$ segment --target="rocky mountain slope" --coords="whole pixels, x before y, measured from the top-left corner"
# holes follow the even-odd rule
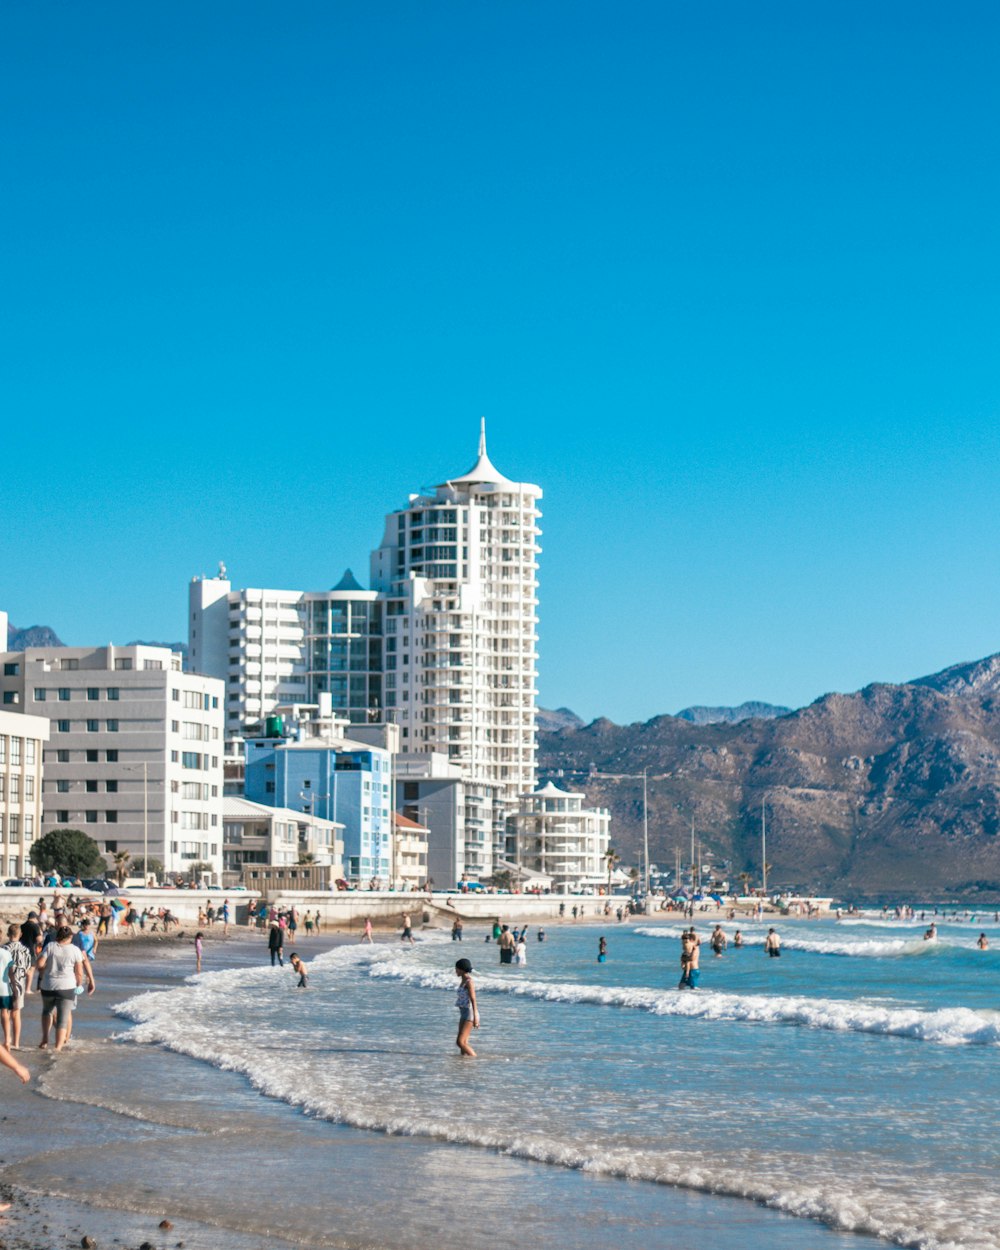
[[[731,860],[731,877],[746,869],[759,878],[761,803],[767,804],[770,880],[774,885],[817,888],[846,897],[961,897],[1000,901],[1000,654],[902,685],[873,685],[851,695],[832,694],[781,718],[700,725],[668,715],[625,727],[604,720],[540,735],[541,776],[569,788],[584,789],[592,801],[612,810],[614,844],[627,859],[638,863],[642,818],[642,782],[631,775],[648,768],[651,857],[663,866],[673,866],[675,846],[689,859],[690,821],[717,859]]]
[[[18,628],[8,622],[8,635],[6,649],[12,651],[23,651],[30,647],[63,646],[62,642],[50,627],[36,625],[24,628]]]
[[[749,701],[735,707],[719,707],[695,706],[683,709],[675,714],[677,718],[696,724],[707,724],[724,722],[737,723],[751,719],[769,719],[789,714],[792,709],[756,701]]]

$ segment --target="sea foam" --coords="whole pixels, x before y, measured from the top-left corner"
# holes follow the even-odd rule
[[[294,1062],[277,1062],[274,1048],[261,1046],[258,1030],[239,1016],[250,995],[265,1005],[277,984],[261,968],[210,974],[173,991],[144,993],[115,1009],[136,1025],[127,1036],[137,1043],[157,1044],[245,1076],[260,1092],[342,1125],[384,1133],[413,1136],[491,1150],[516,1158],[604,1175],[747,1199],[798,1217],[816,1220],[834,1229],[875,1236],[918,1250],[1000,1250],[1000,1238],[993,1218],[995,1195],[951,1175],[917,1179],[862,1168],[845,1174],[837,1163],[783,1154],[776,1142],[763,1157],[755,1151],[635,1148],[613,1139],[556,1129],[524,1129],[508,1116],[500,1122],[486,1105],[476,1114],[454,1115],[420,1093],[419,1083],[401,1088],[389,1082],[366,1088],[336,1063],[308,1050],[309,1039],[288,1030],[288,1044],[303,1046]],[[478,987],[487,993],[512,993],[554,1001],[608,1003],[664,1012],[673,996],[684,1013],[710,1015],[725,1003],[750,1011],[753,1002],[730,995],[672,996],[648,990],[606,989],[478,977]],[[351,948],[320,957],[313,965],[334,963],[334,971],[356,972],[454,991],[454,976],[421,969],[377,950]],[[826,1027],[847,1028],[851,1004],[827,1004],[770,998],[755,1004],[763,1019],[790,1019],[783,1011],[831,1011]],[[925,1035],[930,1018],[948,1013],[880,1013],[924,1019],[919,1035]],[[974,1040],[954,1027],[936,1040]],[[875,1012],[869,1021],[855,1020],[878,1031]]]
[[[572,1003],[638,1010],[657,1015],[701,1020],[793,1025],[845,1033],[877,1034],[945,1045],[1000,1045],[1000,1011],[981,1012],[962,1007],[925,1010],[882,1006],[846,1000],[770,995],[744,995],[706,990],[691,991],[554,982],[476,976],[477,992],[503,994],[545,1002]],[[367,971],[372,978],[390,978],[427,989],[454,989],[455,982],[453,974],[415,966],[400,960],[390,959],[372,963]]]

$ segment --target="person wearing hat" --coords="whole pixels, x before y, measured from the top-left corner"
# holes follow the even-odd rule
[[[469,1042],[469,1035],[472,1029],[481,1027],[474,983],[472,977],[472,965],[469,959],[463,958],[456,961],[455,968],[456,975],[460,978],[460,984],[456,999],[456,1005],[459,1010],[459,1025],[456,1043],[462,1057],[477,1057]]]

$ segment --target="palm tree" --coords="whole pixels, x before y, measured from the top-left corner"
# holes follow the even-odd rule
[[[608,879],[607,890],[608,897],[611,893],[611,878],[614,870],[621,861],[621,857],[610,845],[604,856]]]
[[[131,858],[130,852],[122,850],[113,853],[114,867],[114,871],[119,887],[123,887],[129,874],[128,864]]]
[[[749,886],[752,879],[752,874],[746,871],[744,871],[739,874],[739,879],[741,882],[743,889],[743,895],[747,896],[749,892]]]
[[[298,865],[311,865],[315,863],[316,855],[311,852],[301,852],[298,857]]]

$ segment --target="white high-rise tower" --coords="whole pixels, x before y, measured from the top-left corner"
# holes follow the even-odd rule
[[[382,544],[371,556],[371,585],[384,603],[384,700],[387,716],[400,724],[402,752],[440,752],[461,767],[465,784],[466,872],[488,878],[504,849],[504,815],[516,809],[519,795],[536,787],[537,586],[540,487],[509,480],[493,466],[486,451],[485,420],[481,428],[478,459],[469,471],[410,498],[407,507],[388,514]]]

